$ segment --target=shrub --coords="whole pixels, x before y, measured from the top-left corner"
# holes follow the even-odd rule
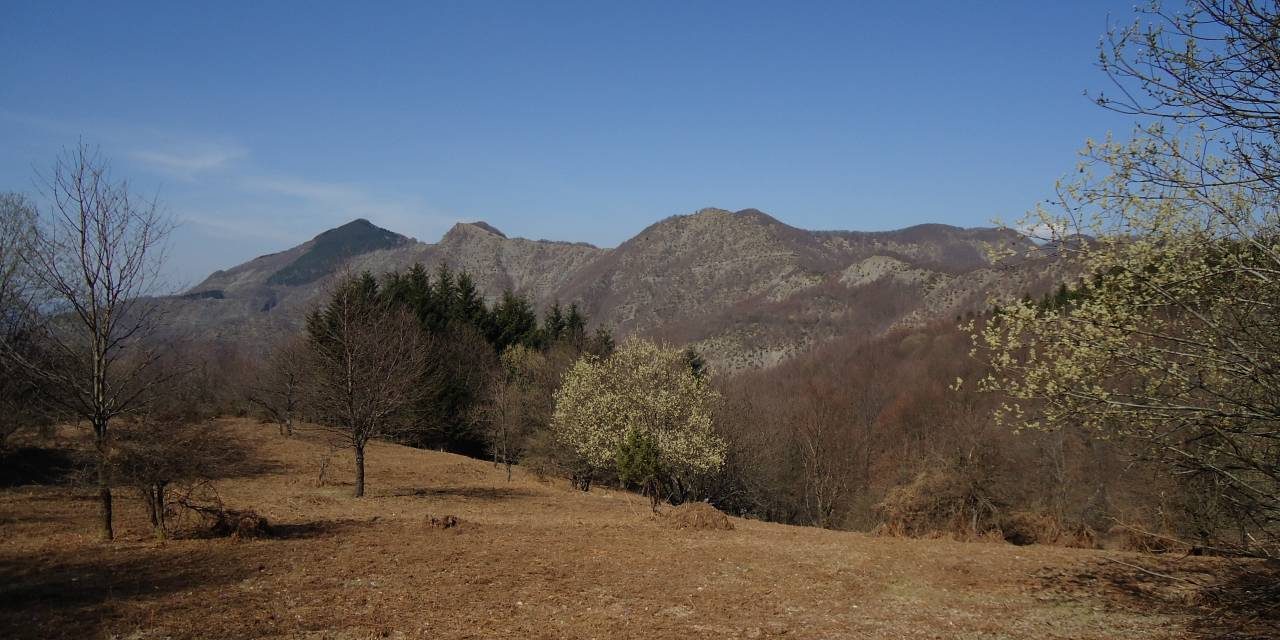
[[[662,470],[659,457],[660,453],[655,438],[645,433],[632,428],[617,450],[615,458],[620,482],[624,485],[635,485],[641,488],[642,494],[650,498],[652,509],[656,512],[660,499]]]
[[[712,530],[731,530],[735,528],[731,520],[724,514],[709,504],[701,502],[694,502],[681,505],[671,510],[664,519],[668,527],[679,529]]]
[[[556,393],[552,427],[557,439],[575,451],[594,471],[617,465],[616,455],[630,432],[637,432],[652,440],[662,474],[678,489],[691,478],[718,471],[724,463],[725,442],[712,432],[712,414],[720,396],[709,384],[705,375],[697,375],[690,368],[682,351],[663,347],[649,341],[633,339],[626,342],[610,356],[603,358],[588,355],[577,361],[565,375],[562,386]]]

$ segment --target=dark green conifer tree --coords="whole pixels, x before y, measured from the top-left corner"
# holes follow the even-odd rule
[[[559,300],[556,300],[544,315],[543,326],[543,332],[546,343],[550,344],[560,339],[565,329],[565,320]]]
[[[572,303],[564,322],[564,331],[561,337],[567,340],[574,345],[581,345],[586,336],[586,319],[579,309],[576,303]]]

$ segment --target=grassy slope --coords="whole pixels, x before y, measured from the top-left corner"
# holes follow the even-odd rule
[[[642,498],[606,489],[582,494],[517,473],[514,482],[482,461],[376,443],[369,454],[370,498],[350,499],[350,455],[339,454],[330,473],[337,484],[315,486],[315,466],[326,447],[305,435],[288,441],[249,421],[227,421],[224,427],[253,442],[271,466],[263,475],[221,482],[218,491],[232,507],[253,508],[281,526],[281,537],[264,540],[150,540],[140,502],[128,495],[118,501],[121,540],[108,546],[95,541],[93,496],[61,488],[23,487],[0,490],[0,638],[69,638],[268,637],[309,638],[435,637],[588,638],[786,637],[929,638],[1182,638],[1196,621],[1190,609],[1168,606],[1157,612],[1125,594],[1149,591],[1168,603],[1186,597],[1172,585],[1114,572],[1115,561],[1154,563],[1132,555],[1056,548],[893,539],[737,520],[734,532],[672,530],[650,516]],[[424,524],[430,515],[460,516],[462,527],[439,531]],[[1179,560],[1177,572],[1214,571],[1215,560]]]

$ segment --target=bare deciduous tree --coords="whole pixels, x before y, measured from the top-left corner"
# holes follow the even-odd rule
[[[503,352],[499,365],[487,387],[486,400],[478,407],[479,419],[483,425],[493,456],[495,467],[500,461],[505,465],[508,481],[512,474],[512,465],[520,456],[530,434],[540,427],[545,427],[550,421],[551,408],[545,400],[550,397],[544,390],[544,379],[548,375],[546,358],[536,351],[521,345],[513,345]]]
[[[35,243],[37,215],[35,206],[26,197],[16,193],[0,193],[0,308],[5,312],[2,318],[8,327],[12,312],[26,301],[30,280],[25,271],[23,257]]]
[[[306,342],[297,338],[291,338],[274,348],[268,356],[264,365],[256,374],[248,389],[248,399],[263,411],[270,420],[278,425],[281,435],[288,436],[293,434],[294,422],[300,408],[302,387],[307,365]]]
[[[0,193],[0,332],[1,354],[11,351],[24,354],[27,359],[41,358],[40,349],[33,333],[35,310],[40,304],[40,296],[36,295],[29,273],[25,268],[23,257],[32,248],[36,235],[36,208],[26,197],[14,193]],[[40,414],[37,398],[41,391],[40,385],[22,367],[14,366],[14,358],[0,358],[0,448],[9,436],[19,428],[36,420]]]
[[[1163,124],[1201,126],[1215,134],[1200,147],[1203,151],[1182,151],[1163,144],[1156,148],[1171,161],[1137,166],[1133,170],[1152,183],[1207,186],[1236,183],[1271,192],[1280,191],[1280,152],[1276,135],[1280,127],[1280,37],[1276,37],[1280,11],[1274,2],[1251,0],[1186,0],[1179,9],[1168,8],[1176,3],[1141,3],[1134,8],[1140,19],[1111,28],[1101,45],[1099,65],[1114,83],[1114,92],[1096,94],[1096,103],[1111,110],[1152,119],[1161,129],[1146,132],[1165,142]],[[1211,156],[1224,156],[1232,173],[1228,176]],[[1180,164],[1180,172],[1166,171]]]
[[[113,182],[106,163],[88,146],[81,144],[60,156],[46,180],[50,208],[41,219],[35,241],[22,260],[35,285],[48,293],[50,303],[38,332],[52,359],[35,360],[9,349],[6,354],[19,366],[50,387],[50,399],[69,414],[91,424],[97,456],[97,480],[101,503],[101,531],[103,539],[112,539],[112,497],[108,463],[110,424],[115,418],[137,406],[146,390],[160,378],[154,366],[160,353],[149,340],[160,322],[157,308],[146,297],[156,292],[166,239],[172,225],[154,201],[140,201],[132,195],[127,182]]]
[[[414,427],[411,411],[422,396],[421,373],[427,365],[427,346],[417,323],[408,312],[392,307],[379,298],[376,281],[367,274],[361,277],[345,277],[336,287],[328,302],[308,318],[309,350],[308,362],[310,373],[304,388],[306,406],[322,428],[353,449],[356,466],[355,497],[363,497],[365,488],[365,449],[370,440],[403,432]]]
[[[522,390],[508,379],[501,370],[493,374],[493,379],[487,387],[484,400],[477,408],[478,419],[482,425],[491,450],[495,468],[500,462],[505,465],[508,482],[511,478],[512,467],[524,430]]]
[[[789,408],[794,414],[795,438],[803,468],[807,502],[815,525],[823,528],[835,526],[856,491],[865,489],[869,480],[871,459],[879,414],[886,403],[888,395],[877,381],[869,380],[854,389],[837,388],[830,383],[834,376],[811,375],[806,395],[795,400]]]

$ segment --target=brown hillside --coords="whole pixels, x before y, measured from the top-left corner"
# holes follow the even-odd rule
[[[1201,579],[1224,566],[1213,559],[1160,560],[1129,554],[1065,549],[881,538],[733,519],[733,530],[678,529],[650,515],[644,498],[605,489],[581,494],[517,472],[513,483],[485,462],[386,444],[373,444],[369,456],[370,498],[351,499],[349,455],[336,457],[330,484],[316,487],[316,469],[327,448],[308,436],[285,439],[250,421],[225,421],[224,429],[249,443],[263,459],[259,475],[220,482],[217,490],[230,507],[255,510],[270,522],[272,537],[244,540],[180,539],[162,543],[149,539],[142,503],[122,492],[118,510],[122,540],[107,545],[94,541],[94,505],[86,493],[53,485],[0,489],[0,637],[11,638],[735,638],[1181,638],[1204,627],[1196,596],[1179,582],[1154,578],[1120,564],[1152,566],[1162,573]],[[443,516],[456,516],[459,525],[445,528]]]

